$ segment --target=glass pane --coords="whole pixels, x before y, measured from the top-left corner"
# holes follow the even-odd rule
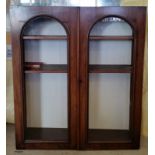
[[[89,112],[88,141],[96,143],[97,141],[103,142],[120,141],[124,141],[129,139],[129,128],[130,106],[130,73],[126,73],[124,69],[126,65],[131,65],[132,53],[132,29],[128,23],[121,19],[116,17],[109,17],[103,19],[95,24],[92,29],[90,33],[89,48],[89,65],[96,64],[97,66],[94,65],[94,69],[92,71],[89,75]],[[95,69],[95,67],[101,68],[99,70]]]
[[[29,41],[25,41],[25,62],[42,62],[46,64],[67,64],[67,41],[63,40],[44,40],[27,40]]]
[[[68,76],[66,67],[68,63],[67,60],[67,40],[62,39],[66,34],[64,27],[60,23],[53,19],[46,17],[38,17],[32,21],[27,24],[24,29],[24,35],[29,36],[26,40],[24,37],[24,54],[26,74],[25,75],[26,102],[27,124],[25,135],[27,140],[42,140],[57,141],[61,142],[68,141],[69,134],[68,133],[68,80]],[[59,36],[62,36],[60,40]],[[61,64],[67,64],[65,65],[59,65]]]
[[[130,41],[105,41],[101,40],[103,41],[90,41],[89,48],[89,58],[90,64],[131,64],[132,42]]]
[[[43,74],[26,74],[26,101],[27,121],[27,125],[26,132],[25,136],[27,140],[40,140],[45,141],[43,140],[56,141],[68,141],[68,114],[67,83],[67,74],[49,74],[45,73]]]
[[[39,62],[47,64],[67,64],[67,40],[24,40],[25,52],[25,62]],[[24,35],[40,35],[61,36],[66,36],[66,32],[63,26],[54,19],[53,19],[46,17],[38,17],[26,25],[25,29],[24,30]]]
[[[89,74],[89,129],[129,129],[129,116],[130,96],[130,74],[126,73],[125,74],[113,73],[106,73],[96,74],[93,73]]]
[[[42,74],[26,74],[26,93],[27,113],[27,126],[30,127],[59,128],[67,128],[68,126],[67,117],[68,119],[67,112],[68,112],[67,105],[68,100],[67,97],[67,74],[49,74],[46,73]]]
[[[54,19],[53,19],[46,17],[39,17],[28,23],[24,30],[24,34],[27,35],[66,35],[66,32],[64,28],[59,22]]]
[[[93,27],[91,31],[90,36],[92,35],[92,36],[96,35],[94,36],[118,36],[116,35],[121,36],[131,36],[132,34],[132,29],[130,25],[122,19],[115,17],[107,17],[109,18],[104,18],[104,19],[96,23]]]

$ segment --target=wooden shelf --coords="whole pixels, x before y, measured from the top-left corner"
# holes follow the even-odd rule
[[[89,73],[131,73],[132,69],[132,66],[130,65],[89,65]]]
[[[131,73],[132,69],[132,66],[130,65],[89,65],[89,73]],[[39,67],[41,68],[33,68],[33,65],[32,65],[28,67],[27,68],[25,64],[25,73],[67,73],[67,65],[63,64],[52,64],[48,65],[50,64],[46,65],[48,64],[43,64]]]
[[[61,64],[62,65],[58,64],[51,64],[53,65],[49,64],[51,65],[43,64],[39,67],[41,68],[33,68],[33,65],[30,66],[29,64],[29,68],[28,66],[27,68],[25,64],[25,73],[67,73],[67,65]]]
[[[109,143],[113,143],[117,142],[122,143],[120,142],[124,143],[127,143],[131,141],[131,139],[130,134],[128,130],[118,130],[102,129],[89,129],[88,132],[88,142],[91,143],[102,143],[104,142]]]
[[[53,142],[51,141],[56,142],[67,142],[68,140],[68,129],[66,128],[32,128],[28,127],[30,128],[26,128],[25,135],[25,140],[31,142],[42,142],[40,141],[46,142],[48,141]]]
[[[132,40],[133,38],[133,36],[90,36],[89,39],[92,40]]]
[[[22,37],[24,38],[22,39],[27,40],[66,40],[67,38],[67,36],[60,36],[56,35],[58,36],[43,35],[26,35]]]

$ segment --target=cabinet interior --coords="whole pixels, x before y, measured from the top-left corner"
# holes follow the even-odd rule
[[[68,68],[68,59],[67,38],[67,34],[63,26],[56,20],[51,18],[45,17],[38,17],[27,24],[23,32],[24,50],[25,74],[26,103],[27,119],[26,140],[40,140],[44,141],[48,140],[55,141],[68,141]]]

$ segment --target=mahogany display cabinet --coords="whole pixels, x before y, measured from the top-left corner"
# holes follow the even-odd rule
[[[138,149],[140,145],[141,111],[142,97],[143,63],[144,50],[146,7],[65,7],[35,6],[25,7],[23,6],[11,7],[10,15],[11,15],[13,58],[14,92],[15,111],[16,145],[16,149],[115,149]]]

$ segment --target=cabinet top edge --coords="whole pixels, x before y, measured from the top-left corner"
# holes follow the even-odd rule
[[[133,9],[131,8],[135,9],[133,8],[145,9],[148,7],[146,6],[92,6],[94,7],[88,6],[25,6],[17,5],[15,6],[10,6],[10,9],[14,9],[15,7],[15,9],[20,8],[71,8],[86,9],[92,9],[96,8],[94,9],[101,8],[126,8]]]

